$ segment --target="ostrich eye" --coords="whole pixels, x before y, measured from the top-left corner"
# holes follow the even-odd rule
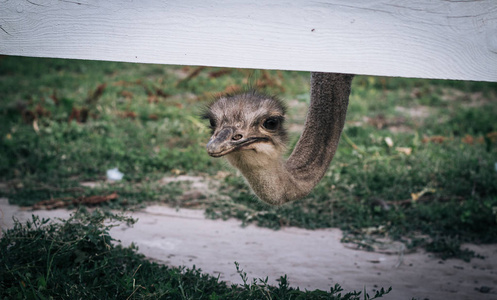
[[[274,130],[278,129],[279,125],[279,120],[276,118],[269,118],[265,120],[262,126],[266,129],[269,130]]]
[[[214,119],[213,118],[209,118],[210,126],[211,128],[215,128],[216,127],[216,123]]]

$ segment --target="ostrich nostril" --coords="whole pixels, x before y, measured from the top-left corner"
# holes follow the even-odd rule
[[[243,136],[241,134],[237,134],[233,136],[232,139],[235,140],[240,140]]]

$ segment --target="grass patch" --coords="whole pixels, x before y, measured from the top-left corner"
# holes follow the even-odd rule
[[[251,85],[286,99],[289,106],[288,122],[293,146],[297,141],[303,121],[309,100],[309,74],[301,72],[257,71],[215,68],[170,66],[35,58],[1,57],[0,63],[0,168],[1,196],[8,197],[11,203],[30,206],[44,200],[89,197],[117,193],[119,198],[98,204],[103,207],[132,209],[154,202],[168,203],[174,206],[185,206],[184,195],[190,191],[187,185],[161,183],[161,177],[182,174],[196,175],[217,183],[216,191],[208,195],[200,193],[199,207],[205,208],[209,218],[236,218],[268,227],[295,226],[306,228],[340,227],[346,231],[346,239],[360,241],[373,229],[376,234],[405,242],[410,247],[422,246],[445,257],[469,257],[460,246],[464,242],[497,243],[497,171],[497,124],[494,120],[497,113],[497,83],[489,83],[358,76],[354,78],[346,127],[335,158],[326,175],[310,195],[301,201],[276,208],[265,205],[255,198],[243,180],[221,160],[208,157],[204,148],[209,136],[208,127],[196,116],[201,108],[215,96]],[[117,166],[125,175],[121,183],[105,184],[105,171]],[[101,183],[95,189],[80,185],[88,181]]]
[[[86,299],[263,299],[373,299],[380,298],[391,290],[382,289],[371,296],[355,291],[343,294],[340,286],[336,285],[328,291],[303,291],[290,287],[285,275],[280,278],[279,286],[270,286],[265,278],[249,282],[246,274],[236,263],[236,269],[244,281],[243,285],[229,285],[215,277],[201,273],[201,269],[174,268],[150,262],[133,247],[125,248],[115,244],[115,240],[109,235],[109,229],[122,222],[133,223],[132,219],[95,210],[91,213],[80,211],[67,220],[59,220],[55,222],[33,216],[31,220],[24,224],[16,221],[14,227],[6,231],[0,239],[0,298],[5,299],[47,299],[51,298]]]

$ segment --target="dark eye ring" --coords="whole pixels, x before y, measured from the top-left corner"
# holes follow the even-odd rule
[[[278,129],[280,121],[276,118],[269,118],[265,120],[262,126],[266,129],[269,130],[274,130]]]

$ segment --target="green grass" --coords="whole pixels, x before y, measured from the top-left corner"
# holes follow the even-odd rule
[[[255,198],[242,178],[221,160],[209,158],[204,148],[209,136],[209,129],[198,116],[202,108],[217,95],[250,85],[260,87],[287,100],[289,107],[288,125],[302,125],[309,100],[309,73],[300,72],[259,71],[34,58],[0,57],[0,180],[6,188],[0,190],[0,196],[8,197],[11,203],[29,206],[46,199],[106,195],[117,191],[118,199],[101,203],[104,208],[135,209],[152,202],[167,203],[174,206],[187,206],[183,196],[190,191],[189,185],[160,183],[161,177],[182,174],[200,176],[213,183],[214,193],[204,195],[196,202],[210,218],[238,218],[246,222],[277,229],[283,226],[310,228],[341,227],[346,233],[345,239],[367,248],[372,227],[376,235],[402,241],[409,247],[423,247],[442,256],[469,259],[473,256],[459,246],[463,243],[497,243],[497,121],[497,83],[491,83],[357,76],[354,80],[345,130],[336,156],[326,175],[310,195],[303,200],[280,207],[269,207]],[[115,166],[125,174],[123,181],[112,184],[105,183],[105,171]],[[102,182],[96,189],[80,185],[86,181]],[[295,144],[300,132],[291,130],[291,145]],[[415,202],[413,195],[423,193]],[[389,146],[387,137],[394,142]]]
[[[248,282],[246,273],[236,263],[234,267],[245,283],[238,285],[229,285],[213,276],[202,274],[201,270],[196,268],[188,269],[183,267],[173,268],[151,262],[137,252],[135,247],[124,248],[115,244],[109,233],[110,228],[122,222],[133,223],[132,219],[95,210],[91,213],[81,210],[67,220],[59,220],[55,222],[33,216],[31,220],[24,224],[16,222],[14,227],[5,232],[0,241],[0,298],[5,299],[164,299],[338,299],[372,299],[379,298],[389,292],[382,289],[371,296],[354,291],[343,294],[340,285],[332,286],[329,291],[303,291],[290,287],[285,275],[281,277],[278,286],[272,286],[267,283],[268,279],[261,279]]]

